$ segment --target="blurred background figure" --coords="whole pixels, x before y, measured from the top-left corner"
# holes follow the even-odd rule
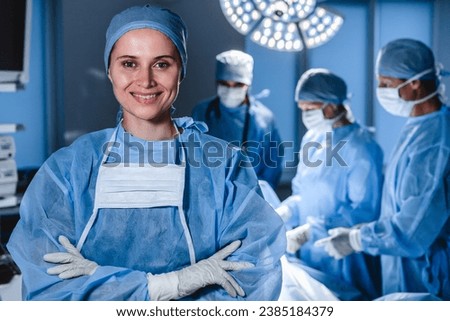
[[[278,130],[276,126],[272,111],[261,103],[258,98],[250,95],[249,90],[252,83],[254,62],[252,56],[241,51],[235,50],[229,50],[216,55],[216,69],[217,95],[202,101],[194,107],[192,116],[195,120],[205,122],[209,129],[208,134],[225,140],[243,148],[251,160],[259,180],[266,181],[272,188],[276,188],[282,173],[283,163],[283,148]]]
[[[301,263],[319,272],[313,274],[329,288],[335,290],[340,299],[371,299],[379,296],[379,260],[364,254],[355,254],[337,262],[322,248],[314,246],[314,242],[328,235],[328,230],[340,226],[351,226],[365,222],[370,222],[378,217],[381,194],[383,153],[370,132],[352,119],[350,108],[344,104],[347,98],[347,86],[343,79],[326,69],[310,69],[303,74],[298,82],[294,98],[302,112],[303,122],[308,130],[302,140],[299,163],[296,175],[292,181],[292,195],[282,202],[277,211],[286,222],[288,243],[287,250],[291,262],[297,261],[293,257],[299,257]]]
[[[382,198],[380,219],[351,229],[346,228],[330,231],[331,237],[318,242],[336,259],[361,251],[373,255],[381,255],[383,286],[383,294],[388,295],[401,292],[410,293],[417,300],[417,293],[424,293],[425,298],[430,295],[446,300],[450,300],[450,160],[450,114],[448,106],[443,105],[442,100],[443,87],[440,83],[440,74],[444,74],[436,66],[433,51],[422,42],[412,39],[403,38],[389,42],[379,52],[376,64],[376,72],[378,80],[377,97],[383,108],[391,114],[407,118],[387,168]]]

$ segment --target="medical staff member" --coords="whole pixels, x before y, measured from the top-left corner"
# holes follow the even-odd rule
[[[379,219],[352,229],[342,228],[331,232],[332,236],[320,242],[336,260],[356,252],[362,252],[374,255],[381,255],[383,286],[383,294],[390,295],[400,292],[410,292],[430,294],[445,300],[450,300],[450,119],[449,108],[442,103],[440,94],[442,89],[439,79],[439,72],[431,49],[421,42],[413,39],[399,39],[390,42],[379,51],[376,63],[376,71],[378,80],[377,97],[382,107],[391,114],[407,118],[387,169],[381,204],[381,215]]]
[[[70,146],[57,151],[44,163],[24,195],[20,212],[21,217],[7,247],[23,273],[23,299],[31,300],[276,300],[280,291],[281,275],[280,259],[285,247],[285,232],[281,219],[263,199],[252,166],[237,166],[250,161],[236,148],[230,148],[226,142],[203,134],[205,128],[188,117],[172,120],[170,111],[179,91],[179,86],[186,73],[186,26],[178,15],[165,9],[148,5],[128,8],[113,18],[107,30],[104,63],[116,97],[123,109],[123,119],[116,128],[103,130],[82,136]],[[210,158],[205,145],[215,147],[214,158]],[[216,150],[222,150],[222,157]]]
[[[216,55],[216,71],[217,95],[200,102],[194,107],[192,117],[196,120],[205,122],[209,129],[208,134],[225,140],[245,149],[255,169],[258,179],[265,181],[275,190],[282,174],[283,164],[283,145],[271,110],[254,97],[248,93],[253,79],[253,73],[254,61],[251,55],[237,50],[229,50]]]
[[[300,157],[296,175],[292,181],[292,195],[285,200],[277,210],[286,222],[288,230],[287,236],[288,242],[287,253],[299,257],[302,264],[319,271],[320,280],[323,284],[336,291],[336,295],[342,300],[353,299],[370,299],[378,297],[380,285],[379,272],[379,260],[364,254],[354,254],[343,260],[337,261],[330,257],[324,249],[314,246],[314,242],[328,235],[327,231],[332,228],[342,226],[350,227],[354,225],[372,221],[378,217],[381,196],[383,152],[368,130],[353,120],[347,101],[347,86],[343,79],[326,69],[315,68],[306,71],[299,80],[296,88],[295,99],[302,112],[302,119],[307,131],[301,142]]]

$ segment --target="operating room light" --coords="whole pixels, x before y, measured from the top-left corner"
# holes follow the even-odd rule
[[[221,7],[225,16],[232,26],[239,32],[244,35],[249,35],[251,40],[260,45],[274,50],[285,51],[300,51],[305,48],[313,48],[323,44],[330,40],[338,31],[342,26],[344,19],[338,14],[330,11],[316,4],[316,0],[220,0]]]

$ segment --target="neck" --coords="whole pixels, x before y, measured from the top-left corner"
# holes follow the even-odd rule
[[[342,117],[341,119],[336,121],[333,125],[333,128],[337,128],[349,125],[352,123],[346,118],[348,117]]]
[[[425,115],[436,111],[440,110],[442,104],[437,94],[426,101],[422,103],[415,105],[411,113],[411,116],[414,117]]]
[[[172,139],[178,134],[178,132],[173,123],[170,117],[168,119],[161,122],[142,121],[142,120],[135,122],[128,120],[125,117],[122,124],[125,131],[131,134],[136,137],[149,141],[167,140]]]

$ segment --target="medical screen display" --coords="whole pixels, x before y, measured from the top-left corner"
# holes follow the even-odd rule
[[[19,71],[23,70],[24,59],[24,55],[26,11],[26,0],[0,0],[0,70],[15,71]]]

